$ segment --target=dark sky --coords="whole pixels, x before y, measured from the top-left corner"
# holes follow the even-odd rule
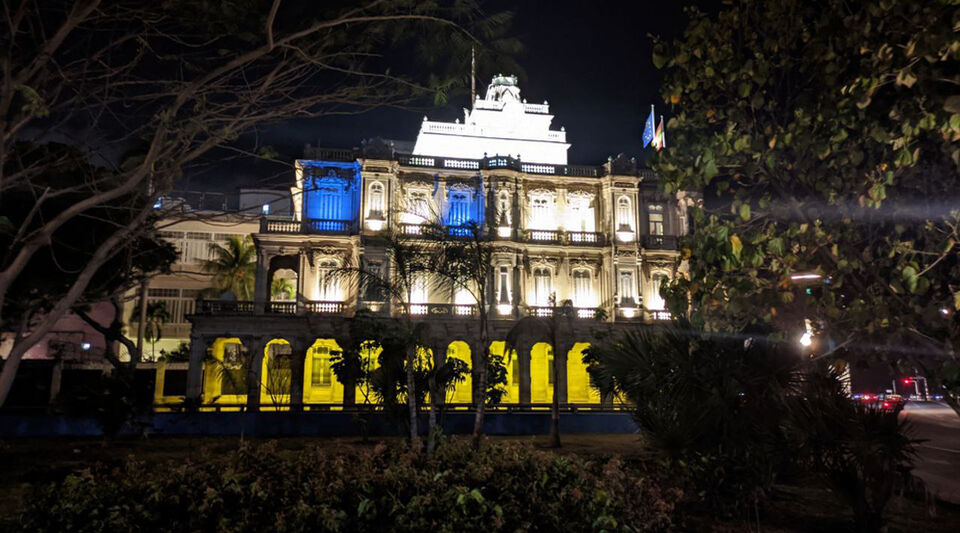
[[[516,15],[512,33],[524,44],[524,52],[516,59],[526,72],[521,81],[521,96],[532,102],[549,101],[554,117],[553,129],[565,126],[570,144],[569,161],[575,164],[601,164],[609,156],[621,153],[642,158],[640,144],[641,129],[651,104],[657,104],[658,113],[669,114],[659,98],[661,73],[652,66],[650,34],[671,38],[679,36],[685,24],[684,5],[717,3],[712,1],[544,0],[513,1],[493,0],[484,3],[489,11],[512,10]],[[462,108],[468,106],[469,96],[463,95],[452,99],[448,105],[423,111],[392,109],[373,110],[360,115],[293,120],[258,131],[256,141],[276,148],[285,162],[301,157],[303,144],[309,143],[332,147],[358,147],[361,139],[377,137],[414,141],[424,114],[435,120],[462,118]],[[218,165],[196,173],[182,184],[186,189],[230,189],[234,187],[289,183],[292,178],[289,166],[264,163],[252,165],[247,162],[241,165]],[[478,92],[482,93],[494,72],[478,72]]]

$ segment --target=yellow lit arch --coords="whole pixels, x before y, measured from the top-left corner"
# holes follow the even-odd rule
[[[292,379],[291,357],[279,357],[277,352],[284,350],[290,351],[290,343],[283,339],[273,339],[266,344],[261,371],[261,405],[289,404],[290,399],[291,377]]]
[[[555,380],[553,374],[553,351],[550,345],[544,342],[541,342],[534,345],[531,350],[531,403],[550,403],[552,400],[553,389]]]
[[[468,371],[463,382],[457,383],[453,390],[449,391],[446,396],[447,403],[467,404],[472,402],[472,379],[471,372]],[[469,345],[463,341],[453,341],[448,347],[446,357],[460,360],[466,363],[469,370],[472,370],[471,359],[471,351]]]
[[[304,403],[342,403],[344,387],[333,371],[331,365],[331,356],[342,350],[334,339],[318,339],[308,350],[304,364]]]
[[[496,355],[503,357],[503,362],[507,370],[507,378],[506,393],[503,397],[501,403],[510,403],[514,404],[519,403],[519,385],[520,381],[519,364],[519,358],[514,350],[508,357],[504,355],[505,349],[505,341],[493,341],[490,346],[490,353]]]
[[[225,338],[221,337],[214,340],[210,348],[211,357],[204,362],[203,387],[203,396],[206,403],[231,404],[245,404],[247,396],[247,358],[241,340],[237,338]]]
[[[572,349],[568,352],[567,359],[567,402],[580,404],[591,403],[600,403],[601,399],[599,391],[592,385],[589,373],[587,371],[587,367],[582,361],[583,355],[583,351],[589,347],[589,343],[575,343]]]

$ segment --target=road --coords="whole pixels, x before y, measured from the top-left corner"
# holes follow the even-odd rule
[[[950,408],[944,404],[936,403],[909,403],[905,406],[904,415],[913,426],[913,437],[927,440],[917,445],[919,455],[915,467],[914,474],[925,481],[928,488],[940,498],[956,504],[960,504],[960,417]]]

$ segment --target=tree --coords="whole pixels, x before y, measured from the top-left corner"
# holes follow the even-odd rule
[[[490,40],[478,49],[481,61],[494,62],[513,40],[494,37],[510,18],[502,14],[486,16],[471,2],[437,2],[416,0],[369,0],[359,4],[335,2],[321,4],[254,0],[238,3],[174,1],[145,3],[128,0],[106,3],[96,0],[57,0],[49,2],[13,1],[2,14],[7,37],[0,46],[0,56],[7,58],[0,87],[0,197],[22,193],[33,199],[23,218],[0,217],[6,251],[0,259],[0,329],[19,331],[0,375],[0,405],[4,401],[24,353],[42,339],[66,312],[80,302],[96,274],[128,244],[151,234],[156,203],[189,166],[260,126],[294,116],[309,117],[358,112],[381,105],[411,105],[430,97],[442,102],[450,91],[462,86],[470,45],[478,44],[470,29]],[[88,260],[61,277],[67,286],[49,309],[14,314],[7,304],[13,290],[28,287],[31,266],[63,228],[81,225],[98,210],[115,207],[122,203],[127,217],[90,246]],[[109,169],[66,181],[42,180],[64,165],[64,153],[46,149],[52,141],[76,146],[87,161]],[[446,45],[425,54],[413,53],[430,43]],[[76,199],[61,209],[52,208],[68,194]],[[441,54],[449,64],[436,61]]]
[[[271,285],[271,298],[274,299],[283,301],[288,300],[293,300],[296,295],[296,287],[290,279],[284,278],[274,278]]]
[[[550,301],[552,312],[548,317],[529,316],[519,319],[507,334],[505,345],[505,354],[513,354],[523,338],[533,338],[548,339],[551,350],[554,354],[552,371],[554,377],[551,406],[551,429],[550,436],[551,446],[555,448],[561,447],[559,406],[560,400],[559,384],[557,377],[561,375],[561,369],[560,365],[563,360],[557,352],[559,348],[561,331],[571,331],[573,327],[572,321],[575,317],[576,311],[571,300],[564,300],[560,306],[555,306],[556,300],[555,295],[551,294]]]
[[[669,291],[674,313],[690,312],[693,321],[710,329],[737,329],[757,320],[775,325],[780,336],[798,336],[809,319],[819,344],[813,352],[818,356],[903,358],[924,371],[938,390],[940,365],[955,359],[960,345],[960,212],[954,199],[960,152],[960,98],[956,68],[960,52],[954,30],[959,8],[946,2],[915,2],[904,0],[854,4],[837,0],[818,2],[745,0],[728,4],[714,17],[692,9],[684,37],[672,43],[656,40],[653,62],[666,70],[662,96],[675,112],[666,125],[673,142],[651,162],[668,192],[703,189],[706,203],[692,213],[694,232],[682,245],[690,266],[689,279],[677,280]],[[798,287],[794,275],[820,276],[812,287]],[[956,397],[950,397],[951,405],[960,412]]]
[[[147,302],[146,317],[144,328],[144,339],[151,344],[151,358],[155,360],[155,345],[162,337],[162,326],[169,320],[170,315],[166,308],[165,302]]]
[[[429,262],[432,274],[450,289],[451,294],[460,291],[467,294],[475,305],[477,321],[477,339],[480,350],[477,364],[476,409],[472,436],[475,449],[479,447],[484,431],[485,413],[490,390],[489,373],[491,365],[489,315],[491,308],[490,289],[493,285],[493,242],[481,226],[472,221],[457,227],[447,227],[437,220],[424,226],[422,231],[433,241],[433,260]]]
[[[225,245],[210,243],[209,248],[213,258],[202,263],[201,269],[212,276],[211,282],[218,293],[230,292],[239,300],[252,300],[254,288],[257,256],[257,252],[251,236],[247,235],[242,237],[238,236],[230,237]]]

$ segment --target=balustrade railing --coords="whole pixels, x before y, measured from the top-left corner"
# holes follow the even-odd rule
[[[323,314],[342,314],[344,309],[344,303],[336,301],[309,301],[304,304],[305,309],[308,313]]]
[[[657,310],[647,311],[647,316],[648,314],[650,320],[655,321],[667,321],[672,320],[672,315],[669,311]]]
[[[568,231],[566,234],[567,240],[570,244],[581,245],[602,245],[604,242],[602,233],[598,232],[574,231]]]
[[[237,301],[215,300],[198,300],[195,310],[195,313],[199,315],[218,314],[253,314],[255,307],[253,301]]]
[[[260,233],[304,234],[350,234],[353,226],[352,221],[342,220],[309,219],[304,221],[282,220],[269,219],[265,218],[261,220],[260,229]]]
[[[526,240],[530,242],[561,243],[561,232],[554,230],[526,230],[525,232]]]
[[[397,161],[405,166],[473,170],[488,169],[511,169],[532,174],[585,177],[602,177],[605,172],[604,167],[600,166],[578,165],[563,165],[544,163],[525,162],[509,156],[493,156],[481,159],[451,158],[405,154],[397,154]],[[547,136],[551,140],[563,140],[566,132],[552,132]]]
[[[402,223],[401,222],[400,227],[401,233],[405,235],[419,235],[423,234],[424,230],[424,226],[422,224]]]
[[[268,313],[283,314],[297,314],[297,302],[268,302],[266,306],[266,310]]]

